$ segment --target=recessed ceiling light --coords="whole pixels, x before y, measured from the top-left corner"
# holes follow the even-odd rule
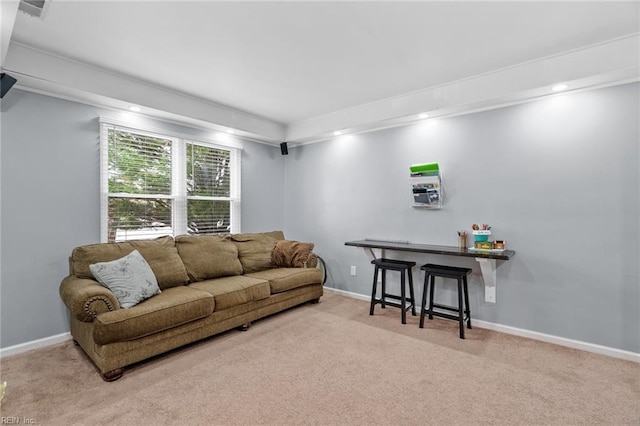
[[[129,108],[128,109],[133,112],[140,112],[141,110],[141,108],[137,106],[129,106]]]
[[[554,92],[566,90],[568,87],[568,85],[566,84],[559,84],[552,87],[552,91],[556,91]]]
[[[338,136],[342,135],[342,132],[338,130],[333,132],[334,136]]]
[[[418,116],[419,119],[425,119],[429,117],[430,116],[426,113],[420,113]]]

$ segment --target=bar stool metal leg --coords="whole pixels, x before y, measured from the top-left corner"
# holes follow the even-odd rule
[[[378,266],[375,266],[374,271],[374,275],[372,287],[372,293],[370,307],[370,315],[374,315],[374,308],[376,300],[377,286],[377,281],[379,269]]]
[[[433,318],[434,299],[435,297],[435,275],[430,275],[430,298],[428,314],[429,312],[429,319],[432,320]]]
[[[382,291],[381,304],[381,308],[384,309],[386,308],[385,302],[386,296],[386,270],[384,267],[382,270],[382,276],[381,285]]]
[[[463,303],[463,290],[462,279],[458,277],[457,281],[458,291],[458,306],[459,328],[459,335],[461,339],[465,339],[464,332],[464,311],[465,311]]]
[[[412,276],[413,275],[411,269],[408,270],[409,287],[411,302],[412,315],[416,317],[416,309],[415,305],[416,301],[414,292],[414,288]]]
[[[405,277],[404,273],[401,273],[401,320],[402,324],[406,324],[406,298]]]
[[[420,316],[419,328],[424,328],[424,321],[426,310],[427,294],[429,290],[429,274],[425,272],[425,277],[424,281],[422,298]]]
[[[468,292],[467,276],[465,275],[463,278],[464,293],[465,305],[465,313],[467,317],[467,328],[472,329],[471,322],[470,308]]]

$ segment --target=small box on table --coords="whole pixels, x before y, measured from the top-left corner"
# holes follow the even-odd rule
[[[491,241],[475,241],[475,248],[478,249],[489,249],[487,250],[493,249],[493,242]]]

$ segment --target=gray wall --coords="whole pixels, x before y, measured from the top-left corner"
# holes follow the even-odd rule
[[[280,152],[280,148],[263,144],[246,142],[242,155],[242,225],[242,232],[259,232],[275,230],[284,230],[284,194],[282,189],[284,184],[284,158]]]
[[[512,107],[353,136],[290,149],[288,157],[281,157],[278,148],[245,141],[243,155],[243,232],[284,229],[287,237],[316,242],[316,250],[329,264],[329,286],[364,295],[370,292],[371,266],[364,250],[343,246],[347,240],[371,237],[455,245],[456,231],[476,222],[493,224],[495,238],[503,239],[518,253],[511,261],[498,263],[497,304],[485,304],[477,264],[471,259],[386,253],[391,256],[472,266],[475,270],[469,285],[474,318],[640,353],[640,269],[639,100],[639,84],[629,85],[566,95]],[[103,112],[97,108],[13,89],[2,101],[1,134],[1,205],[0,348],[68,332],[67,312],[58,295],[58,284],[67,272],[67,258],[74,246],[99,241],[99,115]],[[444,176],[445,208],[437,212],[409,208],[408,165],[432,161],[440,162]],[[349,276],[349,265],[357,265],[358,275]],[[188,133],[189,129],[166,125],[167,129]],[[450,290],[441,295],[450,299]]]
[[[68,331],[68,314],[58,295],[59,284],[68,271],[68,257],[75,246],[100,241],[99,201],[99,116],[104,113],[113,114],[90,106],[13,89],[2,101],[1,134],[1,211],[0,344],[2,348],[59,334]],[[244,140],[242,159],[242,231],[283,229],[283,161],[277,148]],[[206,133],[169,124],[155,123],[159,127],[178,133],[206,137]]]
[[[427,261],[469,266],[475,269],[470,282],[472,314],[477,319],[640,353],[639,194],[639,84],[628,85],[559,96],[525,104],[475,114],[422,122],[404,127],[338,138],[326,142],[293,148],[285,161],[285,233],[316,243],[316,250],[329,264],[329,286],[363,295],[370,295],[372,272],[369,258],[363,249],[343,246],[345,241],[367,237],[456,246],[457,229],[469,229],[472,223],[491,223],[495,239],[502,239],[518,254],[508,262],[497,262],[497,304],[485,303],[478,264],[472,259],[387,252],[387,257],[408,258],[423,264]],[[413,163],[440,162],[446,201],[443,210],[428,211],[411,208],[407,168]],[[451,300],[450,282],[441,297]],[[422,286],[422,275],[415,269],[415,280]],[[349,275],[351,265],[357,266],[357,276]]]

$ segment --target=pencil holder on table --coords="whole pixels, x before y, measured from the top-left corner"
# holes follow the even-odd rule
[[[458,248],[462,250],[467,250],[467,235],[466,233],[458,236]]]
[[[491,230],[473,230],[473,233],[475,242],[487,242],[491,234]]]

